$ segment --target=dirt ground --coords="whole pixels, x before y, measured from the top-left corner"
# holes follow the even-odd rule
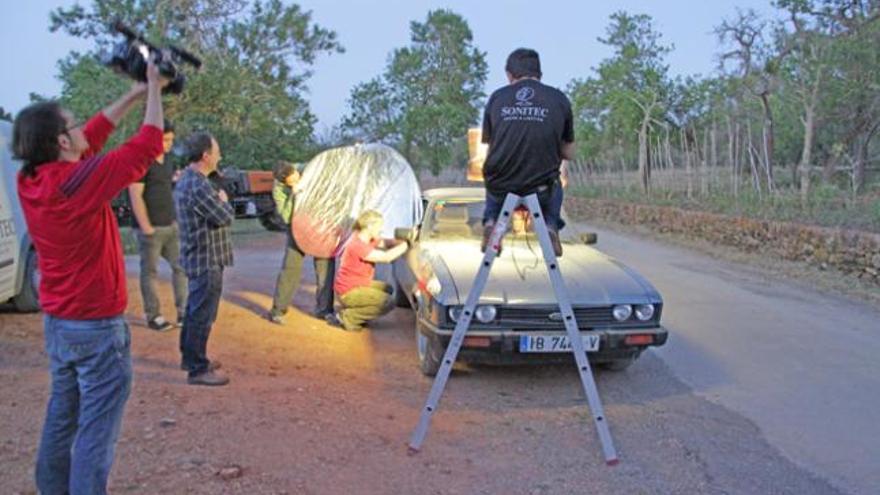
[[[223,388],[189,387],[179,366],[178,332],[155,333],[143,326],[135,257],[128,257],[130,302],[127,316],[132,326],[135,377],[111,478],[112,493],[163,494],[497,494],[619,493],[623,494],[840,493],[835,488],[782,457],[747,419],[697,396],[671,374],[662,361],[650,352],[625,373],[595,372],[622,463],[606,468],[574,367],[459,367],[454,373],[420,454],[409,456],[405,447],[432,382],[418,372],[411,313],[399,308],[363,333],[345,333],[309,316],[315,289],[308,271],[283,328],[260,318],[270,301],[284,240],[276,234],[248,234],[236,238],[236,266],[226,274],[223,304],[209,344],[209,356],[220,361],[233,382]],[[48,372],[42,346],[42,316],[0,312],[0,493],[33,493],[33,463],[48,391]],[[174,318],[166,270],[160,291],[167,318]]]

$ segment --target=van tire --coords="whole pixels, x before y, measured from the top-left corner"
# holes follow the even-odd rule
[[[37,255],[35,250],[30,247],[25,262],[25,268],[21,290],[18,295],[14,296],[13,303],[17,311],[24,312],[35,312],[40,310],[38,294],[38,285],[39,275],[37,263]]]

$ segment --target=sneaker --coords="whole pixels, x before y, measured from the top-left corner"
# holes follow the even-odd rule
[[[548,229],[549,237],[556,257],[562,257],[563,253],[562,245],[557,231]]]
[[[327,316],[332,315],[334,311],[330,310],[316,310],[311,313],[311,315],[315,318],[325,320],[326,320]]]
[[[363,330],[363,327],[360,326],[356,327],[349,327],[344,324],[339,314],[337,313],[328,313],[324,320],[330,325],[341,329],[344,331],[355,332],[359,332]]]
[[[283,325],[284,321],[281,315],[273,311],[269,311],[265,316],[267,320],[278,325]]]
[[[175,327],[174,325],[167,321],[163,316],[159,315],[147,321],[147,325],[150,329],[155,331],[162,332],[168,331]]]
[[[485,252],[488,245],[494,229],[494,224],[487,224],[484,228],[483,236],[481,244],[481,252]],[[499,238],[498,249],[498,255],[500,255],[502,250],[502,242],[503,236]]]
[[[187,383],[191,385],[218,386],[223,386],[228,384],[230,380],[225,376],[210,370],[194,376],[189,376],[187,379]]]
[[[208,370],[211,371],[219,370],[222,366],[222,362],[213,360],[209,362],[208,366]],[[188,369],[184,363],[180,363],[182,364],[180,366],[181,370],[188,371]]]

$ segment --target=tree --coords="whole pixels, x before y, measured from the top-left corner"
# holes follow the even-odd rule
[[[6,111],[4,107],[0,106],[0,120],[11,122],[13,121],[13,115],[10,113]]]
[[[621,154],[625,155],[624,149],[631,146],[634,137],[641,186],[644,192],[650,188],[650,136],[656,124],[661,123],[665,112],[670,87],[664,57],[672,48],[660,43],[661,34],[654,29],[651,17],[646,15],[631,15],[625,12],[618,12],[611,15],[611,22],[606,31],[606,37],[598,40],[613,48],[613,55],[600,63],[596,71],[597,79],[574,80],[569,86],[579,135],[588,139],[579,146],[579,151],[590,153],[597,142],[596,132],[604,135],[599,142],[616,139]]]
[[[417,167],[427,166],[434,173],[466,157],[466,129],[477,122],[484,95],[483,89],[487,75],[487,66],[484,53],[474,46],[472,33],[465,19],[450,10],[441,9],[429,12],[425,22],[411,22],[411,45],[393,51],[383,74],[354,88],[349,99],[349,111],[342,123],[343,130],[359,139],[383,141],[400,148],[405,157]]]
[[[734,61],[743,86],[751,95],[760,101],[763,111],[762,139],[763,153],[753,155],[763,158],[768,190],[773,190],[775,139],[775,124],[771,99],[778,86],[779,67],[784,57],[788,54],[789,48],[776,49],[768,39],[767,22],[760,19],[754,10],[739,11],[735,20],[724,20],[715,30],[721,44],[733,45],[731,49],[721,55],[722,69],[726,62]]]
[[[165,98],[166,113],[183,133],[202,128],[211,131],[222,145],[227,163],[247,168],[266,167],[281,157],[292,160],[306,159],[314,150],[313,131],[315,119],[304,97],[305,83],[311,74],[310,67],[321,53],[343,52],[335,33],[313,24],[310,12],[302,11],[297,4],[285,5],[278,0],[99,0],[88,9],[78,5],[53,11],[50,30],[62,30],[74,36],[96,39],[96,51],[88,54],[73,53],[59,63],[63,103],[80,115],[89,115],[121,91],[129,83],[98,64],[94,54],[121,40],[106,28],[112,19],[120,19],[156,42],[170,40],[192,51],[204,60],[203,69],[197,73],[187,67],[182,68],[189,78],[182,96]],[[116,133],[117,139],[122,138],[137,126],[137,116],[133,116],[123,124],[125,131]]]

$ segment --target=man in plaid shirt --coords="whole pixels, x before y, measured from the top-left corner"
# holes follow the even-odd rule
[[[229,378],[217,372],[221,363],[207,359],[206,350],[211,327],[216,318],[222,291],[222,279],[224,267],[233,265],[230,226],[234,218],[234,211],[224,190],[215,190],[207,176],[217,170],[221,156],[218,142],[209,133],[198,133],[189,138],[188,149],[190,165],[183,171],[174,191],[174,198],[180,230],[180,263],[188,278],[189,295],[180,340],[182,359],[181,367],[188,372],[188,384],[219,386],[229,383]]]

